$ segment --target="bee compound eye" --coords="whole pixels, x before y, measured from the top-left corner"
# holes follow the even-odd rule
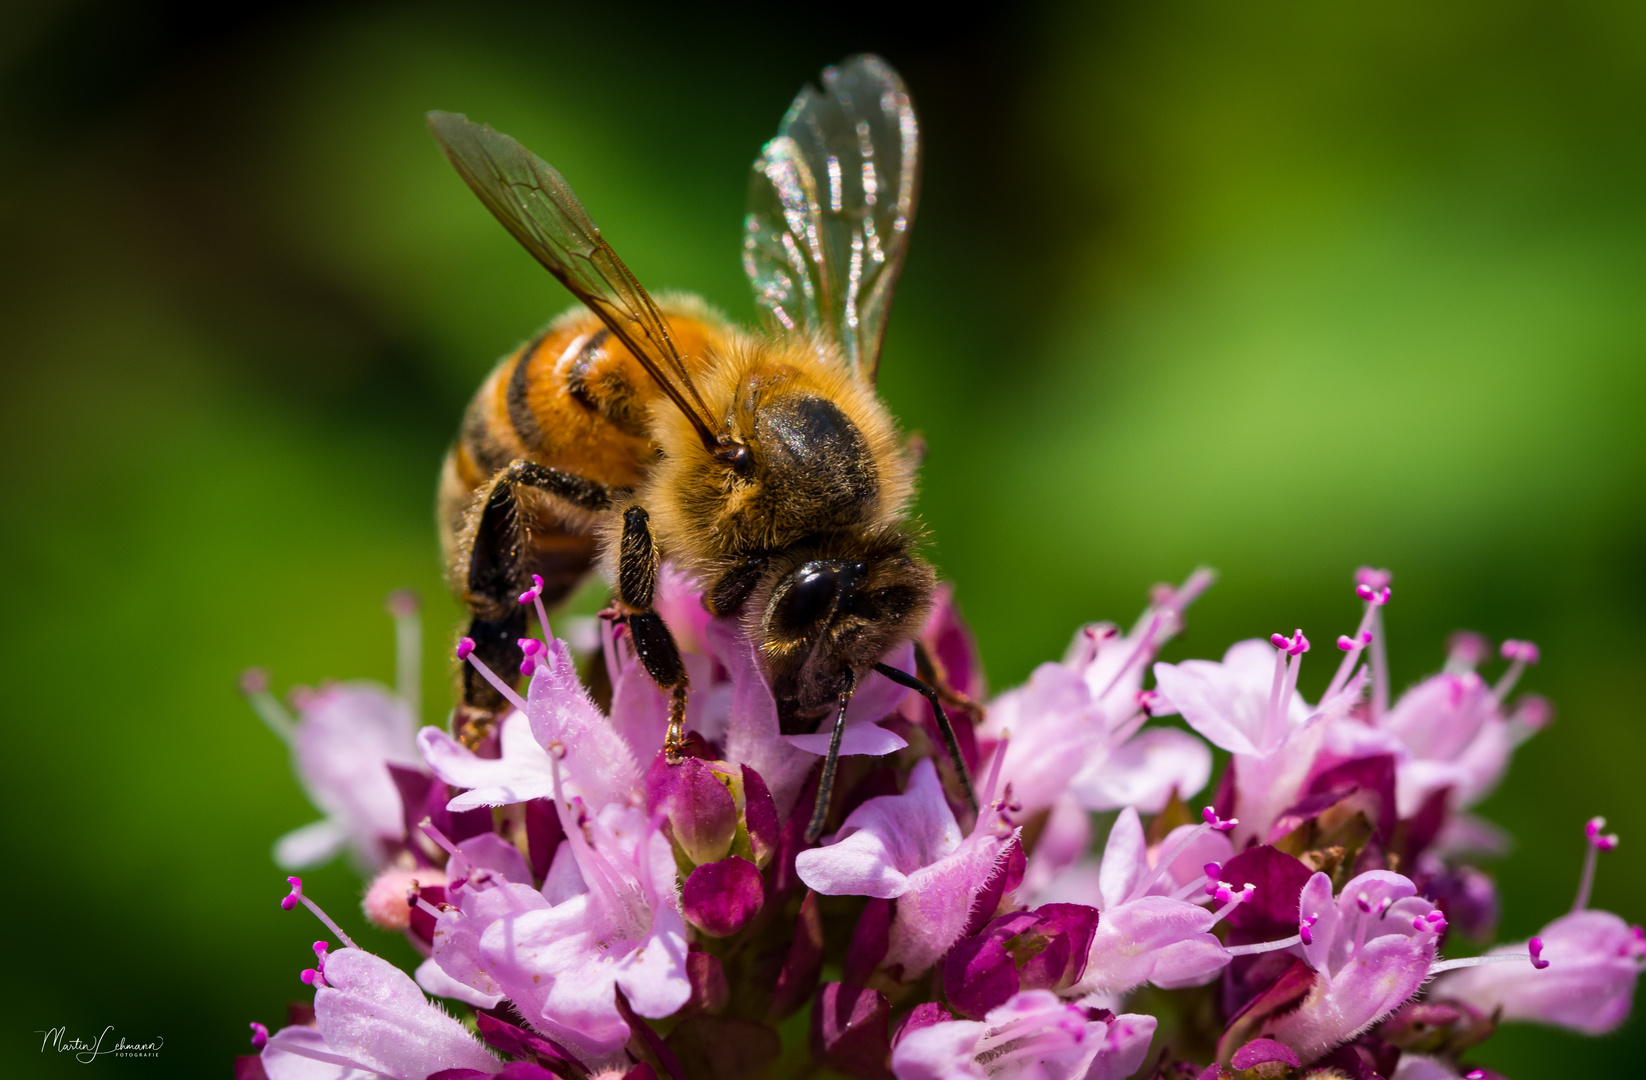
[[[780,627],[790,631],[800,631],[816,623],[830,612],[839,590],[840,576],[838,568],[826,562],[814,561],[803,565],[790,576],[789,586],[780,597],[777,614]]]

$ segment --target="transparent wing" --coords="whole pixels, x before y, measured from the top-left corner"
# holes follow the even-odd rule
[[[823,88],[804,87],[754,165],[745,222],[744,265],[760,304],[783,328],[821,332],[839,345],[851,363],[874,381],[890,300],[904,257],[916,204],[920,164],[918,127],[910,97],[899,75],[880,58],[865,54],[823,71]]]
[[[716,446],[719,432],[690,377],[657,306],[602,237],[562,175],[515,140],[457,114],[437,111],[428,113],[429,127],[460,175],[491,212],[526,249],[609,327],[696,427],[706,446]]]

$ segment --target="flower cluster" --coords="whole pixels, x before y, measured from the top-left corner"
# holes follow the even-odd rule
[[[1501,1022],[1532,1021],[1600,1034],[1625,1020],[1646,954],[1642,929],[1587,905],[1599,854],[1618,844],[1598,817],[1587,825],[1588,857],[1574,907],[1528,941],[1451,958],[1490,941],[1498,909],[1491,879],[1467,860],[1502,846],[1500,831],[1469,811],[1503,776],[1513,749],[1550,721],[1547,703],[1511,692],[1538,649],[1505,641],[1506,670],[1493,682],[1477,672],[1491,650],[1474,634],[1454,638],[1443,671],[1391,698],[1382,617],[1391,595],[1387,572],[1362,569],[1355,582],[1363,611],[1324,694],[1312,705],[1297,688],[1310,643],[1301,631],[1237,643],[1218,661],[1155,662],[1211,575],[1161,588],[1130,632],[1102,623],[1081,628],[1062,661],[1041,665],[1024,685],[989,699],[971,638],[944,590],[920,638],[886,663],[931,674],[946,703],[981,810],[975,813],[924,699],[872,672],[851,700],[822,841],[807,841],[828,735],[783,736],[752,644],[732,621],[710,618],[687,579],[666,570],[658,606],[682,646],[691,680],[685,761],[671,766],[660,752],[670,703],[647,676],[621,623],[603,619],[556,639],[534,588],[520,598],[535,607],[543,637],[523,640],[525,691],[458,648],[513,704],[484,743],[471,749],[440,727],[416,728],[416,608],[400,597],[401,692],[357,682],[294,695],[294,718],[253,675],[244,684],[256,710],[291,747],[299,778],[325,818],[279,841],[275,859],[295,870],[346,850],[365,873],[365,920],[404,935],[425,959],[411,976],[355,944],[291,879],[283,907],[308,906],[343,947],[316,941],[312,1003],[274,1034],[259,1024],[237,1076],[270,1080],[526,1078],[680,1080],[822,1070],[859,1078],[1064,1078],[1488,1077],[1463,1060]],[[1228,754],[1209,806],[1189,807],[1214,773],[1212,745]]]

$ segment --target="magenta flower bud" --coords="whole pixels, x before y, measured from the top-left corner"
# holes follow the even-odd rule
[[[715,862],[699,865],[686,880],[681,893],[685,917],[702,931],[714,937],[725,937],[737,932],[758,912],[764,901],[764,885],[759,869],[745,859],[733,857]]]
[[[1252,1040],[1235,1052],[1230,1061],[1230,1065],[1236,1070],[1252,1069],[1260,1065],[1272,1063],[1281,1063],[1296,1068],[1301,1066],[1301,1062],[1296,1052],[1290,1047],[1273,1039],[1260,1037]]]
[[[885,1062],[890,1054],[889,1035],[890,1006],[885,996],[877,991],[838,982],[824,985],[812,1013],[811,1047],[815,1060],[825,1068],[849,1076],[862,1077],[885,1076]]]
[[[667,810],[675,841],[695,866],[716,862],[727,857],[737,831],[738,813],[732,794],[717,773],[701,760],[689,758],[680,765],[672,767],[678,772],[667,798]]]
[[[757,866],[764,867],[775,853],[780,840],[781,826],[773,798],[760,774],[745,764],[741,768],[745,801],[745,825]]]

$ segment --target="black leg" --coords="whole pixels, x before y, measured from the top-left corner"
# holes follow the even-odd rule
[[[666,760],[672,765],[683,761],[684,720],[689,680],[676,643],[667,626],[653,609],[659,557],[649,523],[649,515],[643,507],[631,506],[624,512],[617,567],[618,596],[638,656],[657,685],[671,692],[669,718],[664,745]]]
[[[829,749],[823,765],[816,802],[805,836],[808,843],[815,843],[821,836],[827,816],[837,769],[847,709],[855,687],[855,679],[848,669],[846,685],[839,697],[837,714],[831,737]]]
[[[970,777],[951,724],[941,704],[937,690],[914,676],[882,663],[875,663],[875,670],[895,682],[919,693],[926,697],[932,709],[952,763],[958,776],[967,802],[975,814],[981,811]]]
[[[528,580],[526,542],[516,497],[517,486],[537,488],[586,511],[598,511],[610,505],[610,491],[596,482],[520,459],[496,473],[484,495],[467,550],[468,561],[463,575],[464,599],[472,617],[466,634],[475,641],[475,655],[503,679],[514,683],[523,656],[517,642],[527,631],[527,610],[517,602]],[[489,732],[496,715],[506,707],[502,695],[471,666],[463,666],[463,700],[458,710],[457,733],[466,744],[477,745]]]

